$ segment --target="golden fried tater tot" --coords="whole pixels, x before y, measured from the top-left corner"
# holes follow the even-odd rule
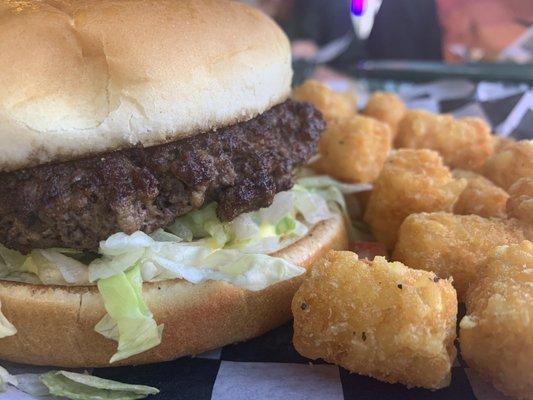
[[[393,153],[387,160],[378,178],[374,183],[374,187],[366,208],[364,219],[369,225],[376,239],[392,249],[396,242],[400,226],[405,218],[412,213],[439,211],[451,211],[460,194],[467,184],[465,180],[455,180],[447,167],[443,165],[442,160],[438,153],[430,150],[420,150],[402,149]]]
[[[533,224],[533,177],[525,177],[518,180],[510,187],[509,192],[510,197],[507,203],[507,211],[509,215],[530,224]]]
[[[395,142],[396,147],[403,148],[428,148],[439,152],[447,165],[453,168],[460,168],[470,170],[478,170],[482,167],[486,160],[493,152],[493,143],[489,125],[478,118],[471,118],[455,119],[452,115],[435,114],[420,110],[412,110],[407,112],[400,124]]]
[[[508,147],[513,145],[516,141],[515,139],[507,137],[497,135],[493,135],[492,138],[494,146],[494,154],[495,154],[507,149]]]
[[[292,93],[292,97],[298,101],[304,101],[312,103],[323,115],[328,123],[336,119],[350,117],[357,113],[357,98],[352,93],[342,93],[336,92],[329,88],[321,82],[314,80],[307,80],[301,85],[295,88]]]
[[[471,171],[461,170],[457,169],[451,172],[455,178],[462,178],[466,179],[468,183],[465,189],[461,194],[457,202],[454,207],[454,213],[464,215],[474,214],[484,217],[499,217],[504,218],[506,215],[506,205],[509,195],[502,189],[481,175]]]
[[[319,143],[319,150],[321,157],[313,166],[317,171],[330,175],[339,180],[347,182],[371,182],[377,178],[391,149],[392,141],[390,129],[387,125],[371,118],[357,115],[331,122],[322,136]]]
[[[462,355],[470,367],[492,382],[494,386],[506,394],[520,399],[533,399],[533,244],[527,240],[519,244],[498,247],[494,250],[485,267],[483,276],[472,286],[467,295],[467,314],[460,323],[460,344]]]
[[[508,144],[505,148],[488,159],[483,169],[483,173],[486,177],[505,190],[509,190],[510,186],[522,177],[533,177],[533,140],[521,140],[512,144]]]
[[[407,109],[405,105],[398,95],[388,92],[375,92],[370,97],[363,111],[364,114],[387,124],[391,129],[393,139],[396,135],[398,130],[398,125],[405,115]]]
[[[442,212],[413,214],[406,218],[400,229],[398,242],[393,254],[393,259],[404,263],[410,267],[434,272],[441,277],[453,277],[453,284],[457,291],[459,300],[463,300],[469,285],[476,280],[485,264],[487,256],[494,247],[508,244],[517,243],[527,238],[522,228],[524,226],[518,220],[494,219],[488,219],[473,215],[455,215]]]
[[[399,262],[389,263],[382,257],[376,257],[372,262],[359,260],[355,253],[344,251],[330,251],[325,257],[317,262],[293,299],[292,310],[294,317],[294,344],[297,351],[304,356],[313,359],[321,358],[329,362],[340,365],[352,372],[373,377],[390,383],[399,382],[411,387],[439,388],[448,385],[450,369],[456,354],[453,343],[455,338],[457,307],[456,293],[449,281],[439,279],[432,273],[410,269]]]

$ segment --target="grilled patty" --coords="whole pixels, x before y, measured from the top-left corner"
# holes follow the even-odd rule
[[[26,253],[34,248],[64,247],[88,250],[97,249],[100,241],[119,231],[131,234],[139,229],[148,233],[172,223],[177,217],[199,208],[208,201],[216,201],[218,205],[217,214],[223,220],[230,220],[242,213],[270,205],[275,194],[293,187],[292,172],[316,153],[319,136],[325,125],[319,112],[310,105],[289,100],[248,121],[166,144],[148,148],[136,147],[67,162],[46,165],[0,174],[0,242],[6,246]]]

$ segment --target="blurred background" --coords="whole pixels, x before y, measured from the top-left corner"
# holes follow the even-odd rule
[[[310,78],[320,80],[336,90],[357,92],[359,105],[363,106],[369,93],[375,90],[397,91],[410,107],[419,107],[435,111],[484,117],[503,135],[511,135],[521,125],[519,137],[533,137],[533,5],[533,0],[242,0],[261,9],[273,17],[286,32],[291,41],[295,74],[294,85]]]
[[[366,60],[409,60],[444,61],[452,63],[509,61],[520,64],[533,63],[533,0],[527,0],[353,0],[244,0],[269,14],[283,27],[292,42],[294,59],[323,62],[338,71],[350,73],[357,71],[357,63]]]

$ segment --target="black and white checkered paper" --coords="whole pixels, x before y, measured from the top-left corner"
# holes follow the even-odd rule
[[[127,383],[150,385],[160,389],[160,394],[151,398],[155,400],[273,400],[277,399],[306,400],[382,399],[407,400],[437,399],[486,400],[502,400],[506,398],[473,373],[459,357],[452,369],[452,379],[449,387],[436,391],[420,389],[408,389],[399,384],[391,385],[370,378],[352,374],[341,368],[318,361],[313,362],[300,356],[292,345],[292,329],[290,323],[258,338],[246,342],[226,346],[196,357],[187,357],[169,362],[144,366],[95,369],[91,371],[94,375]],[[526,85],[509,85],[490,83],[474,84],[462,81],[443,81],[422,85],[399,85],[398,92],[411,108],[422,108],[437,112],[448,112],[458,116],[473,115],[483,117],[491,123],[495,132],[518,139],[533,138],[533,90]],[[15,365],[1,362],[11,373],[44,372],[44,368]],[[0,396],[0,400],[34,400],[30,396],[11,388]]]
[[[155,400],[271,400],[280,399],[303,400],[342,400],[346,399],[443,400],[502,400],[507,399],[471,372],[459,358],[453,367],[451,385],[435,392],[423,389],[410,389],[398,384],[386,384],[370,378],[350,373],[342,368],[318,361],[311,362],[297,354],[292,345],[292,328],[290,323],[248,342],[230,345],[195,357],[185,357],[171,362],[149,365],[96,369],[91,371],[94,375],[127,383],[145,384],[159,388],[161,394],[151,397]],[[32,400],[35,398],[13,389],[0,396],[1,400]],[[4,363],[13,373],[45,371],[41,368],[35,368]]]

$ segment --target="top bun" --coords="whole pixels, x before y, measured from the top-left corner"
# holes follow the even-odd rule
[[[54,161],[62,161],[139,144],[149,147],[252,118],[284,100],[289,94],[292,76],[289,41],[279,27],[263,13],[240,3],[218,0],[0,0],[0,171],[8,171]]]

